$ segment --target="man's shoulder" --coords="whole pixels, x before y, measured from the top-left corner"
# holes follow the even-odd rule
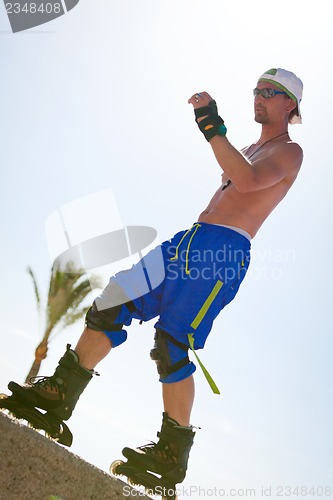
[[[279,143],[276,144],[277,148],[289,153],[290,154],[303,154],[303,151],[301,147],[298,143],[291,140],[285,142]]]
[[[262,151],[262,154],[254,160],[253,164],[257,169],[262,168],[267,171],[267,169],[278,172],[278,171],[286,177],[296,176],[301,167],[303,159],[303,152],[301,147],[296,142],[290,141],[279,142],[271,145],[266,151]]]
[[[287,159],[292,162],[301,165],[303,158],[303,151],[300,145],[291,140],[286,142],[276,144],[273,150],[272,147],[271,153],[278,156],[283,160]]]

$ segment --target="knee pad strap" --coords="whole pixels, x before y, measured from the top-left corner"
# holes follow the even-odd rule
[[[150,356],[156,363],[161,382],[172,382],[181,380],[191,374],[195,369],[194,365],[190,361],[188,355],[188,346],[185,345],[179,342],[166,332],[162,330],[158,329],[156,331],[154,348],[150,351]],[[191,367],[191,373],[189,373],[189,368]]]
[[[107,337],[111,340],[112,347],[116,347],[127,341],[127,332],[123,329],[124,323],[115,323],[115,322],[123,306],[124,305],[119,305],[99,311],[94,300],[92,305],[87,312],[86,317],[86,326],[92,330],[103,331]],[[132,313],[133,311],[132,303],[127,303],[125,304]]]

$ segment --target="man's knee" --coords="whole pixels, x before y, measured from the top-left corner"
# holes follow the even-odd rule
[[[194,364],[189,360],[188,353],[188,346],[177,341],[169,334],[162,330],[158,329],[156,330],[154,347],[150,353],[151,359],[155,361],[157,366],[157,370],[160,376],[160,381],[163,383],[171,383],[180,381],[191,375],[196,369]]]
[[[106,309],[102,310],[98,310],[95,300],[92,305],[88,310],[86,314],[85,322],[87,327],[92,330],[98,331],[102,331],[111,341],[112,347],[116,347],[120,345],[127,340],[127,332],[123,328],[123,323],[115,323],[122,309],[123,305],[119,305]]]

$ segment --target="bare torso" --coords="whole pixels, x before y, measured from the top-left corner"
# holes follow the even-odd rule
[[[223,172],[222,179],[222,184],[213,196],[207,207],[199,216],[198,221],[215,224],[219,224],[237,227],[247,232],[254,237],[258,230],[265,220],[287,193],[297,176],[297,173],[291,176],[286,177],[281,181],[268,188],[258,190],[244,193],[239,192],[231,182],[223,191],[222,188],[227,183],[228,179]],[[246,148],[242,151],[245,157],[251,158],[251,162],[260,159],[264,159],[268,151],[271,153],[273,148],[278,147],[281,142],[292,142],[288,139],[274,144],[268,144],[255,153],[255,146],[251,146]]]

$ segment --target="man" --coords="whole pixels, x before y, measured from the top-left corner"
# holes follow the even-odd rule
[[[196,93],[187,101],[193,105],[197,124],[212,148],[218,163],[222,169],[222,183],[197,221],[189,230],[180,232],[161,246],[166,276],[162,283],[148,293],[138,298],[135,294],[136,272],[141,263],[112,277],[100,297],[96,298],[86,317],[86,327],[74,351],[68,347],[53,376],[22,387],[12,382],[9,387],[17,397],[54,415],[61,421],[70,417],[78,399],[92,377],[94,368],[112,349],[126,340],[124,325],[129,326],[133,318],[145,321],[157,317],[155,343],[151,356],[156,362],[162,385],[164,409],[162,426],[157,444],[144,446],[137,450],[125,448],[123,452],[127,458],[141,464],[144,469],[160,474],[174,485],[185,478],[188,458],[194,435],[190,422],[191,411],[194,398],[194,365],[188,358],[188,348],[202,349],[216,316],[235,297],[249,264],[250,241],[271,212],[284,197],[297,177],[303,157],[301,148],[289,138],[288,122],[301,122],[300,105],[303,83],[292,73],[280,68],[268,70],[261,76],[254,91],[254,106],[255,120],[262,125],[259,141],[239,152],[231,145],[226,136],[226,128],[218,113],[216,103],[207,92]],[[112,302],[115,296],[123,296],[122,303]],[[147,258],[154,256],[155,249]]]

